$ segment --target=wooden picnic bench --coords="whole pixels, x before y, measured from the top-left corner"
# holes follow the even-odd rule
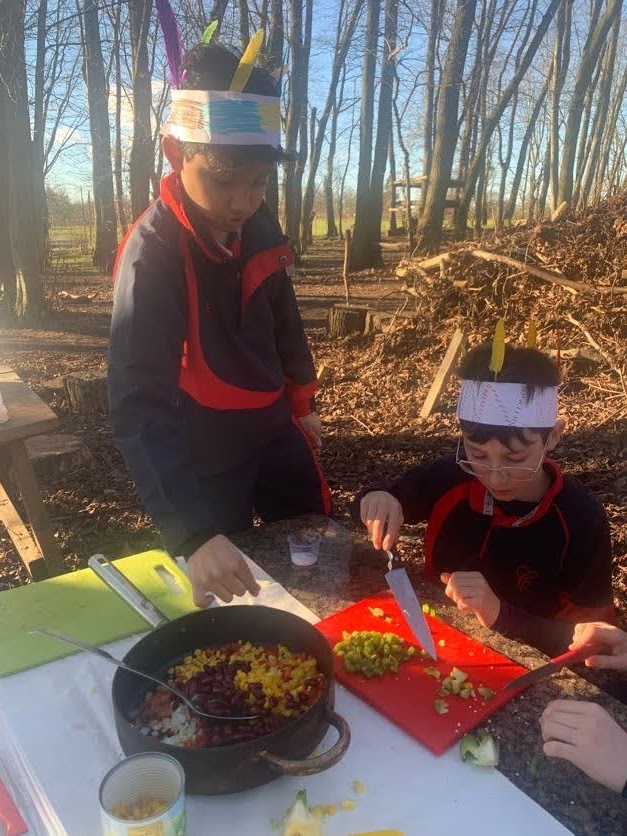
[[[33,580],[38,580],[63,572],[63,565],[57,543],[54,537],[50,520],[44,505],[32,464],[27,453],[25,442],[31,437],[46,433],[57,427],[59,421],[52,409],[28,387],[12,369],[0,362],[0,393],[9,416],[8,420],[0,424],[0,451],[7,451],[9,466],[6,473],[0,471],[0,518]],[[5,485],[9,469],[20,493],[32,531],[29,531],[8,494]]]

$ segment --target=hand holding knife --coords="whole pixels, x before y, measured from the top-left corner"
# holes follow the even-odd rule
[[[549,662],[534,669],[514,679],[505,686],[504,690],[518,689],[525,688],[548,677],[564,668],[562,667],[584,661],[587,658],[603,651],[605,646],[597,642],[589,642],[581,646],[566,652],[554,658]]]

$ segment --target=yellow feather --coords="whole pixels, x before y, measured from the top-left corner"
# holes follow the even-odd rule
[[[503,366],[505,355],[505,328],[503,318],[499,318],[496,325],[492,345],[492,353],[489,368],[496,376],[501,370]]]
[[[230,90],[234,92],[242,92],[249,79],[264,41],[264,31],[259,29],[252,37],[239,63],[230,86]]]
[[[536,348],[537,342],[537,328],[536,324],[534,320],[530,320],[528,327],[527,338],[527,348]]]

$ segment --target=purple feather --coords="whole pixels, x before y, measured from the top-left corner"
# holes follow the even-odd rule
[[[171,85],[175,88],[180,88],[182,81],[181,67],[182,61],[182,48],[180,34],[173,11],[168,0],[156,0],[156,5],[159,23],[163,35],[170,76]]]

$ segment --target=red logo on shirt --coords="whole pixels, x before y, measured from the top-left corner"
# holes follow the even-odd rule
[[[516,573],[517,588],[519,592],[526,592],[540,576],[540,572],[525,565],[517,566]]]

